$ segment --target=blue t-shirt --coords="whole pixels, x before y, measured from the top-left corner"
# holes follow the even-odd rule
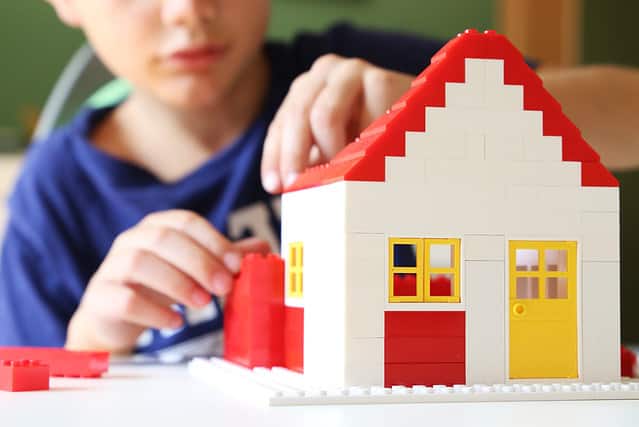
[[[0,267],[0,345],[63,346],[65,341],[67,326],[79,303],[89,280],[103,260],[116,236],[136,224],[149,213],[170,209],[187,209],[202,215],[232,240],[254,235],[267,239],[275,249],[279,246],[279,198],[267,194],[262,188],[259,175],[262,146],[267,128],[295,77],[309,68],[317,57],[327,53],[363,58],[380,66],[416,75],[428,64],[432,55],[442,46],[441,42],[402,35],[358,30],[346,25],[339,25],[320,35],[299,35],[290,44],[268,43],[264,46],[271,65],[270,88],[261,114],[239,138],[192,173],[172,183],[165,183],[142,168],[115,158],[95,148],[89,138],[92,131],[113,109],[83,109],[73,121],[44,140],[33,144],[9,202],[10,215],[2,248]],[[220,335],[222,320],[220,307],[215,299],[209,307],[197,311],[180,308],[186,326],[176,331],[146,331],[139,341],[137,351],[147,353],[167,349],[187,354],[212,352]]]

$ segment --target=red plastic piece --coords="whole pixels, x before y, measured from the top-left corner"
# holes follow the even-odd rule
[[[284,362],[284,261],[276,255],[247,254],[243,259],[241,270],[227,299],[224,312],[225,359],[252,368],[258,366],[265,367],[282,366]]]
[[[51,376],[74,377],[100,377],[104,373],[108,371],[109,363],[109,352],[87,352],[71,351],[60,348],[30,347],[0,347],[0,359],[11,360],[37,360],[49,366]]]
[[[416,273],[395,273],[393,276],[393,294],[396,296],[416,296],[417,292]],[[452,296],[451,279],[444,275],[438,275],[435,277],[430,279],[430,296]]]
[[[431,364],[385,364],[384,381],[385,387],[390,387],[394,385],[402,385],[406,386],[421,385],[431,386],[436,385],[443,385],[452,386],[456,384],[465,384],[465,365],[462,363],[433,363]]]
[[[442,274],[430,279],[430,296],[452,296],[453,294],[451,279],[445,275]]]
[[[386,311],[385,316],[385,329],[384,348],[385,374],[384,381],[386,386],[399,385],[424,385],[443,384],[448,385],[465,383],[465,311]]]
[[[621,376],[626,377],[632,378],[636,377],[637,361],[637,355],[633,352],[625,347],[621,346]]]
[[[585,162],[581,164],[582,172],[582,186],[607,186],[614,187],[619,185],[618,181],[600,162]]]
[[[385,319],[385,337],[465,337],[465,313],[462,311],[387,311],[384,313]]]
[[[0,360],[0,390],[13,392],[47,390],[49,389],[49,375],[50,373],[49,366],[38,361],[25,360],[21,361]]]
[[[387,337],[384,342],[385,346],[385,363],[464,363],[465,359],[465,341],[464,337]]]
[[[599,161],[599,156],[583,139],[580,132],[563,113],[559,104],[546,90],[537,74],[529,68],[520,52],[503,36],[491,30],[480,33],[475,30],[467,30],[450,41],[432,57],[431,63],[413,82],[411,87],[392,107],[388,112],[375,120],[355,141],[348,145],[327,164],[310,168],[300,175],[294,183],[284,190],[289,192],[339,181],[385,181],[385,156],[405,156],[405,131],[426,131],[428,126],[425,122],[424,107],[445,107],[445,82],[463,82],[465,78],[465,58],[504,59],[504,83],[510,85],[522,85],[524,89],[524,110],[543,111],[543,135],[562,136],[562,157],[564,161],[577,161],[586,165],[582,170],[582,186],[618,186],[617,180]]]
[[[284,367],[303,374],[304,359],[303,355],[304,333],[304,309],[300,307],[292,307],[286,306],[284,309],[285,322],[284,337]]]
[[[395,273],[393,276],[393,294],[396,296],[417,296],[416,279],[416,273]]]

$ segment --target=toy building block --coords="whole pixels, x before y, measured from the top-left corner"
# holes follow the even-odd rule
[[[262,368],[247,369],[218,358],[211,359],[194,359],[188,366],[190,374],[195,378],[221,390],[233,393],[244,400],[253,400],[256,404],[269,406],[325,405],[422,403],[465,402],[557,401],[613,400],[639,399],[639,382],[588,383],[527,383],[456,385],[452,386],[436,385],[431,387],[423,385],[382,387],[376,386],[358,386],[330,389],[317,388],[306,383],[303,375],[276,368],[270,370]]]
[[[49,390],[49,367],[39,361],[25,360],[18,361],[4,360],[0,360],[0,390],[13,392]]]
[[[101,377],[103,373],[108,372],[109,362],[109,352],[93,352],[71,351],[60,348],[28,347],[0,347],[0,359],[11,360],[37,360],[49,366],[51,376],[68,377],[85,377],[90,378]]]
[[[294,243],[304,245],[304,374],[319,387],[358,385],[351,379],[366,379],[371,386],[451,384],[475,381],[494,383],[540,379],[568,382],[614,382],[619,378],[619,337],[619,245],[618,184],[521,55],[505,37],[490,31],[467,30],[444,46],[398,101],[325,165],[303,171],[282,197],[282,249]],[[367,358],[367,352],[356,346],[342,344],[357,324],[376,324],[384,318],[384,332],[359,336],[384,340],[372,357],[384,359],[382,383],[378,372],[349,361]],[[382,244],[361,249],[351,235],[377,235]],[[522,257],[533,252],[537,258],[534,264],[519,265]],[[337,316],[325,316],[335,306]],[[407,251],[411,257],[394,256]],[[511,240],[519,234],[527,240]],[[546,351],[550,341],[555,352]],[[586,196],[587,207],[579,201]]]
[[[284,362],[283,366],[293,371],[302,373],[304,364],[303,346],[304,334],[304,313],[302,308],[284,306]]]
[[[388,387],[395,385],[411,386],[417,384],[427,385],[444,384],[449,385],[465,383],[465,313],[461,311],[386,311],[385,316],[384,364],[384,385]]]
[[[633,378],[637,377],[637,356],[634,352],[623,346],[621,348],[621,376],[629,378]]]
[[[284,264],[282,259],[275,255],[248,254],[244,257],[239,275],[226,301],[224,313],[224,333],[225,341],[224,358],[247,367],[264,366],[264,367],[283,366],[284,360]]]
[[[619,185],[516,48],[506,38],[492,31],[467,30],[444,46],[401,98],[326,164],[303,171],[282,196],[282,247],[288,270],[272,278],[269,262],[261,258],[247,260],[225,313],[226,358],[248,367],[282,365],[303,372],[304,387],[286,381],[281,371],[249,370],[228,363],[194,362],[191,369],[214,384],[214,376],[248,379],[267,389],[269,402],[330,403],[429,401],[639,398],[637,384],[619,384]],[[549,384],[517,384],[540,380]],[[507,384],[483,387],[474,383]]]
[[[464,83],[466,69],[464,61],[468,58],[504,60],[503,84],[524,86],[524,110],[544,112],[543,135],[562,135],[563,160],[582,162],[582,186],[618,186],[618,181],[600,163],[598,154],[583,140],[580,132],[563,113],[559,104],[545,89],[536,73],[528,67],[519,51],[503,36],[493,31],[479,32],[475,30],[467,30],[446,44],[431,60],[431,64],[412,83],[411,89],[398,100],[387,113],[376,120],[352,143],[339,153],[327,164],[308,169],[286,191],[293,191],[344,180],[365,181],[385,181],[385,156],[405,156],[404,133],[412,131],[425,131],[424,106],[446,107],[446,83]]]

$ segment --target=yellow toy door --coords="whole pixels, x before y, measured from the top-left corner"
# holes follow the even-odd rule
[[[576,255],[577,243],[568,241],[510,241],[509,250],[510,273],[509,278],[509,379],[574,378],[578,378]]]

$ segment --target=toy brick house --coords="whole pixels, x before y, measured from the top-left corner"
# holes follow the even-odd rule
[[[319,386],[504,383],[532,379],[578,382],[614,381],[619,379],[619,210],[617,181],[605,168],[517,50],[502,36],[492,32],[467,31],[448,43],[396,104],[327,164],[304,172],[282,197],[282,249],[286,270],[284,284],[284,352],[289,366],[303,363],[305,380]]]

